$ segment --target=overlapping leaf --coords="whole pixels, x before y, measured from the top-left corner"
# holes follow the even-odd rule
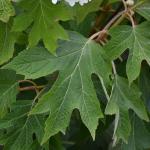
[[[147,107],[149,112],[150,112],[150,99],[149,101],[150,94],[149,89],[150,89],[149,85],[150,87],[150,77],[149,79],[150,73],[150,69],[148,65],[146,63],[142,68],[142,70],[139,81],[140,89],[142,93],[142,96],[145,101],[146,107]]]
[[[21,101],[17,101],[12,107],[12,111],[8,114],[2,119],[0,121],[0,129],[6,129],[7,131],[2,137],[1,135],[0,141],[3,141],[2,145],[3,144],[5,145],[5,149],[18,150],[29,150],[31,146],[36,139],[40,142],[44,132],[44,120],[43,116],[39,116],[35,115],[29,117],[28,114],[32,106],[32,101],[26,100],[19,100]],[[33,134],[37,135],[35,136],[37,137],[33,139]]]
[[[150,133],[149,131],[146,127],[143,121],[138,118],[135,116],[133,116],[132,119],[132,132],[129,138],[128,143],[129,144],[121,144],[121,150],[140,150],[149,149],[150,147],[150,143],[149,141],[150,137]]]
[[[91,78],[91,74],[95,73],[106,82],[109,80],[109,75],[111,71],[110,67],[105,61],[101,55],[102,47],[95,43],[86,39],[80,35],[74,33],[70,33],[70,40],[61,42],[58,50],[57,57],[51,55],[44,49],[40,48],[36,48],[24,51],[9,64],[4,67],[14,69],[20,74],[26,75],[26,78],[37,78],[41,76],[49,74],[55,71],[59,70],[59,76],[56,82],[53,87],[48,93],[43,96],[35,108],[33,109],[32,114],[41,113],[45,112],[50,111],[49,117],[46,122],[45,134],[43,139],[43,143],[47,141],[50,137],[60,131],[65,132],[67,126],[68,126],[72,111],[76,108],[80,110],[81,117],[84,123],[90,131],[94,139],[96,129],[98,124],[98,119],[102,117],[103,115],[101,111],[99,102],[97,98]]]
[[[40,40],[43,40],[44,44],[47,49],[53,53],[54,53],[57,46],[57,40],[60,39],[67,39],[67,34],[63,28],[59,25],[58,21],[64,21],[72,18],[72,14],[70,11],[69,6],[65,5],[66,4],[61,3],[57,5],[52,4],[50,0],[32,0],[28,1],[25,0],[21,1],[19,6],[25,11],[19,15],[15,18],[14,24],[12,30],[15,31],[22,31],[26,29],[33,23],[31,30],[29,34],[29,46],[32,47],[36,45],[37,45]]]
[[[144,24],[138,25],[134,27],[126,26],[119,26],[115,28],[110,31],[110,34],[112,38],[108,43],[105,48],[106,50],[106,57],[111,60],[113,60],[119,57],[125,50],[129,49],[129,56],[126,69],[127,71],[127,75],[130,83],[138,77],[140,72],[141,64],[142,61],[145,60],[150,64],[150,48],[149,50],[150,44],[149,40],[150,36],[149,31],[150,23],[146,22]]]
[[[102,0],[94,0],[84,5],[84,7],[78,4],[75,5],[72,9],[74,15],[78,23],[80,23],[90,12],[94,12],[98,10],[99,10],[100,6],[100,5],[102,2]]]
[[[12,71],[4,70],[0,70],[0,118],[4,116],[11,107],[11,104],[16,101],[16,96],[18,92],[18,85],[17,78],[16,74]]]
[[[10,23],[5,24],[5,23],[0,22],[0,65],[6,62],[13,56],[14,50],[14,45],[16,40],[18,36],[18,34],[14,33],[13,33],[10,31],[11,25]]]
[[[118,76],[116,76],[115,79],[114,84],[111,95],[110,101],[109,101],[105,111],[107,115],[108,114],[116,114],[116,126],[117,124],[115,134],[119,140],[119,138],[120,138],[127,142],[128,140],[129,134],[130,136],[131,126],[128,111],[130,109],[131,109],[142,119],[147,121],[149,120],[148,118],[144,104],[140,98],[140,93],[136,86],[134,85],[133,84],[130,88],[127,80]]]
[[[150,2],[148,1],[146,2],[145,2],[141,5],[138,7],[137,7],[136,11],[142,16],[146,19],[150,21]]]
[[[111,72],[110,62],[118,58],[124,51],[129,50],[129,54],[127,63],[126,70],[130,85],[128,84],[128,80],[116,75],[114,79],[110,100],[107,94],[108,104],[104,113],[115,116],[115,127],[114,136],[119,142],[123,140],[120,149],[125,150],[131,149],[136,150],[150,149],[149,139],[150,133],[146,125],[149,119],[145,107],[149,107],[149,67],[142,71],[140,83],[141,94],[136,84],[131,84],[139,75],[142,61],[145,60],[150,64],[150,23],[146,22],[132,27],[128,25],[118,26],[110,30],[110,39],[104,49],[98,44],[85,38],[77,33],[71,32],[69,34],[62,28],[70,25],[72,30],[77,30],[83,34],[86,27],[88,32],[86,35],[89,35],[93,24],[93,17],[98,14],[103,23],[99,22],[101,27],[107,22],[109,18],[113,17],[113,12],[119,5],[119,0],[110,0],[106,1],[98,0],[93,0],[83,6],[77,5],[71,8],[65,0],[60,1],[55,5],[51,4],[51,0],[0,0],[0,30],[0,64],[1,66],[12,58],[14,51],[14,45],[19,32],[28,37],[28,42],[24,41],[19,41],[19,45],[15,45],[18,56],[13,59],[6,65],[1,68],[6,69],[10,69],[14,70],[19,74],[24,75],[26,79],[33,79],[41,78],[34,81],[41,84],[42,86],[30,86],[21,89],[33,89],[41,87],[45,84],[45,76],[52,74],[57,74],[56,80],[51,89],[42,95],[36,105],[34,106],[35,101],[23,100],[16,101],[16,96],[18,92],[18,78],[13,71],[4,70],[0,69],[0,145],[4,145],[4,149],[9,150],[34,150],[63,149],[63,147],[58,133],[58,140],[56,136],[49,138],[59,132],[65,133],[66,129],[69,125],[71,116],[74,109],[78,109],[80,113],[81,119],[90,132],[93,138],[95,137],[95,132],[97,128],[99,119],[103,117],[103,114],[100,105],[102,99],[105,108],[106,101],[106,97],[103,95],[107,93],[105,87],[109,82],[109,76]],[[135,11],[146,19],[150,21],[150,16],[149,1],[141,0],[137,0],[133,7]],[[124,70],[126,62],[125,58],[122,63],[116,64],[118,74],[126,76]],[[108,9],[109,14],[97,12],[102,2]],[[114,117],[105,116],[104,126],[110,126]],[[19,92],[19,97],[27,97],[34,96],[34,92]],[[9,21],[9,18],[15,14],[11,1],[16,2],[15,7],[17,11],[16,16]],[[87,17],[87,21],[77,27],[76,22],[81,23],[87,15],[92,12],[96,12]],[[143,18],[138,16],[134,21],[138,24]],[[141,98],[143,96],[147,104],[145,106]],[[135,113],[139,118],[131,116]],[[25,50],[21,51],[24,47],[29,47]],[[43,146],[47,140],[49,144]],[[72,20],[66,23],[61,21]],[[72,135],[72,133],[69,133],[69,140]],[[11,21],[13,21],[13,26],[11,29]],[[72,129],[79,128],[75,125]],[[57,55],[51,55],[49,51]],[[113,133],[106,129],[109,134]],[[46,79],[50,80],[49,75]],[[22,85],[28,85],[26,82]],[[100,88],[104,88],[105,92]],[[72,21],[73,18],[77,21]],[[99,81],[102,81],[101,86]]]
[[[0,0],[0,20],[4,22],[8,22],[10,17],[15,15],[15,11],[13,6],[12,5],[10,0]]]

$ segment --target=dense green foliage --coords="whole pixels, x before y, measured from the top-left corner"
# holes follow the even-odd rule
[[[92,0],[81,7],[82,1],[81,0],[72,7],[68,4],[75,2],[68,2],[62,0],[54,4],[49,0],[0,0],[0,144],[4,150],[108,150],[146,150],[150,149],[150,124],[149,120],[150,108],[150,7],[150,0]]]

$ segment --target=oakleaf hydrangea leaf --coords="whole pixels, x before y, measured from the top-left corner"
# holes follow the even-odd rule
[[[150,21],[150,2],[148,1],[146,2],[145,2],[141,5],[138,7],[137,7],[136,11],[142,16],[146,19]]]
[[[10,0],[0,0],[0,20],[4,22],[8,22],[10,17],[15,15],[15,11],[13,6],[12,5]]]
[[[148,65],[146,63],[142,69],[139,79],[139,83],[140,89],[142,93],[142,96],[144,100],[148,110],[150,113],[150,101],[149,100],[150,94],[149,90],[150,86],[150,77],[149,79],[150,74],[150,70],[148,69],[150,69]]]
[[[148,121],[149,119],[144,104],[140,98],[141,95],[139,90],[138,89],[135,85],[133,85],[129,87],[128,82],[127,80],[121,77],[117,76],[115,78],[113,87],[111,95],[110,100],[107,105],[105,112],[107,114],[111,114],[109,115],[116,114],[117,119],[116,123],[117,123],[115,134],[115,135],[119,140],[120,138],[124,141],[127,142],[128,140],[129,134],[130,136],[131,126],[128,111],[130,109],[131,109],[142,119]]]
[[[15,18],[13,27],[12,28],[13,31],[22,31],[26,30],[32,23],[32,26],[29,35],[29,47],[33,47],[38,44],[39,40],[43,40],[45,46],[50,52],[55,53],[55,52],[57,45],[57,40],[60,39],[66,39],[68,38],[67,34],[60,24],[59,26],[59,21],[65,21],[72,18],[72,14],[69,9],[68,6],[62,3],[58,4],[60,5],[56,5],[52,4],[49,0],[29,0],[31,1],[22,0],[19,5],[24,11],[24,12],[19,15]]]
[[[143,121],[138,118],[134,115],[131,117],[132,121],[132,131],[128,141],[128,144],[123,143],[122,145],[121,143],[121,150],[132,150],[130,149],[141,150],[148,149],[150,148],[150,144],[149,140],[150,134],[149,130],[147,129]]]
[[[100,5],[102,2],[102,0],[93,0],[91,1],[87,4],[84,5],[84,7],[79,5],[80,4],[76,4],[71,10],[72,10],[75,17],[78,23],[80,23],[82,20],[83,22],[83,20],[89,13],[94,12],[98,10],[99,10],[100,6]]]
[[[5,139],[5,147],[6,149],[17,150],[29,150],[33,142],[33,134],[37,135],[36,136],[36,139],[40,142],[44,133],[44,120],[43,116],[37,115],[28,116],[28,114],[32,106],[32,101],[30,100],[19,100],[14,104],[12,105],[12,109],[10,113],[7,114],[4,118],[0,120],[0,129],[4,129],[7,131],[3,136],[2,135],[0,140]],[[35,150],[37,149],[32,149]],[[35,141],[35,138],[34,139]]]
[[[10,108],[11,110],[11,104],[15,102],[16,100],[16,96],[18,92],[18,88],[17,75],[16,76],[15,72],[6,70],[0,70],[0,118],[1,118],[7,113]]]
[[[19,55],[10,63],[6,67],[17,71],[17,73],[22,74],[26,76],[26,78],[34,78],[49,74],[59,70],[59,76],[52,89],[41,98],[36,106],[32,111],[32,114],[44,113],[50,111],[49,116],[46,122],[45,133],[42,143],[44,143],[52,136],[60,131],[64,133],[69,123],[71,115],[73,110],[77,108],[80,112],[81,118],[84,123],[89,130],[93,138],[95,137],[95,131],[97,127],[99,118],[103,117],[99,102],[90,76],[94,73],[98,75],[105,83],[109,81],[109,74],[111,73],[111,69],[109,65],[103,58],[101,54],[103,50],[101,46],[85,38],[79,34],[71,32],[69,41],[61,41],[57,53],[57,57],[49,54],[45,49],[39,48],[32,49],[26,50]]]
[[[13,56],[14,50],[14,45],[17,39],[18,35],[19,34],[13,33],[10,31],[11,25],[10,23],[6,23],[8,24],[0,22],[0,65],[6,62]]]
[[[113,28],[110,32],[110,34],[112,38],[105,47],[106,53],[106,57],[111,60],[113,60],[119,57],[125,50],[129,49],[129,55],[126,69],[128,78],[130,83],[138,77],[140,72],[141,64],[142,61],[145,60],[150,64],[150,49],[149,51],[150,44],[149,40],[150,36],[149,31],[150,23],[146,22],[144,23],[143,23],[134,27],[128,26],[119,26],[115,28]]]

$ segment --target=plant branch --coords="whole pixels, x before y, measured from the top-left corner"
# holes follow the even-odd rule
[[[122,2],[126,11],[127,11],[128,7],[126,4],[125,0],[122,0]]]
[[[96,37],[100,37],[104,32],[106,33],[109,28],[114,24],[115,24],[115,26],[119,24],[126,16],[127,14],[128,16],[129,17],[133,27],[135,26],[135,24],[134,20],[132,16],[132,12],[131,11],[135,9],[137,7],[143,4],[146,0],[144,1],[142,1],[138,3],[132,7],[128,7],[125,2],[125,0],[122,0],[122,1],[124,5],[124,10],[120,12],[111,19],[108,23],[102,30],[95,33],[88,39],[91,40],[92,40],[96,38]]]
[[[100,7],[99,10],[103,12],[108,12],[112,13],[116,11],[113,9],[106,9],[102,7]]]
[[[120,12],[112,18],[104,28],[103,30],[108,30],[116,20],[126,12],[125,10]]]
[[[32,84],[32,85],[36,86],[38,85],[34,82],[30,80],[20,80],[17,82],[22,83],[27,82]]]
[[[92,40],[99,36],[101,36],[101,34],[105,32],[106,34],[107,31],[111,26],[121,15],[125,13],[125,11],[122,11],[120,12],[111,19],[108,23],[102,30],[97,32],[90,37],[89,40]]]
[[[112,61],[112,66],[114,75],[118,74],[117,73],[116,68],[114,61]]]
[[[119,17],[117,21],[111,26],[114,27],[118,25],[123,21],[126,16],[126,14],[123,14],[123,15]]]
[[[29,116],[32,109],[33,108],[36,101],[42,94],[45,89],[44,87],[36,96],[33,100],[29,114]]]
[[[102,86],[103,89],[107,100],[108,102],[110,99],[110,97],[105,86],[103,79],[100,77],[100,79]]]
[[[23,91],[34,90],[38,89],[39,90],[43,89],[45,86],[43,85],[39,86],[33,86],[23,87],[19,88],[19,91]]]
[[[131,14],[132,13],[127,13],[128,17],[129,17],[133,28],[135,27],[135,22]]]
[[[32,88],[29,90],[33,90],[33,86],[34,86],[34,91],[35,89],[36,93],[39,93],[39,89],[37,88],[38,86],[36,83],[30,80],[20,80],[17,82],[22,83],[23,83],[27,82],[32,84],[33,85]],[[29,91],[28,87],[26,87],[26,91],[28,89]],[[24,89],[22,89],[20,90],[25,90],[25,86]]]

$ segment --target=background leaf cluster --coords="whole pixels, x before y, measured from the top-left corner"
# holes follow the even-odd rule
[[[71,8],[66,1],[61,0],[55,5],[49,0],[0,0],[0,104],[0,144],[4,150],[81,150],[85,149],[90,150],[108,149],[125,150],[145,150],[150,149],[150,125],[149,121],[150,105],[150,31],[150,2],[147,0],[135,0],[133,6],[127,5],[125,0],[93,0],[83,6],[77,4]]]

